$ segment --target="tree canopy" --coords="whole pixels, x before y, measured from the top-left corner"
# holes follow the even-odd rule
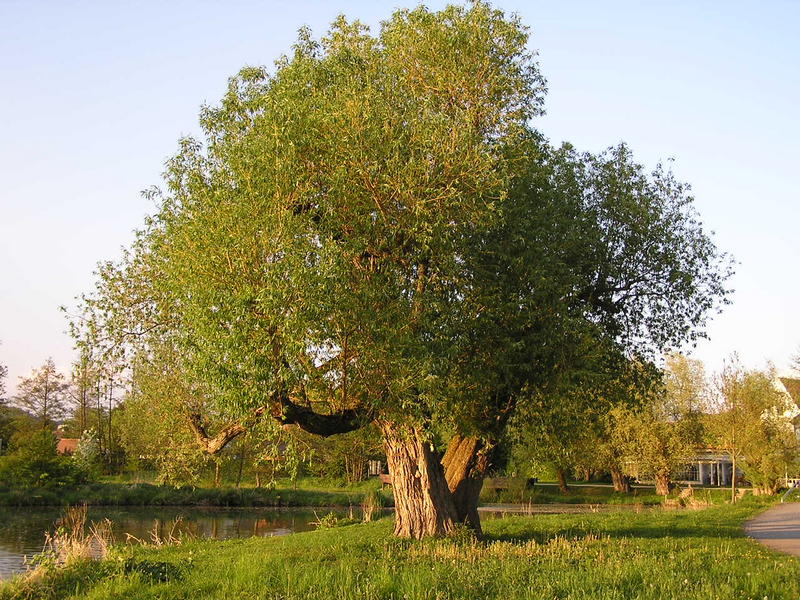
[[[395,12],[374,35],[362,24],[339,17],[319,42],[303,29],[291,51],[273,69],[245,68],[232,80],[222,102],[201,112],[204,140],[185,139],[167,167],[164,190],[150,190],[159,207],[121,264],[102,267],[97,294],[86,299],[87,319],[79,332],[87,342],[108,341],[107,349],[125,349],[140,361],[174,360],[165,377],[180,373],[182,394],[220,419],[271,417],[322,435],[345,432],[374,421],[382,428],[395,482],[399,534],[416,536],[445,532],[465,514],[449,498],[472,468],[481,444],[471,444],[459,472],[443,482],[439,460],[430,443],[434,426],[486,441],[500,434],[516,408],[553,380],[583,366],[596,345],[620,356],[652,356],[656,350],[697,337],[708,312],[724,299],[727,266],[692,210],[688,188],[661,167],[648,174],[623,144],[600,155],[581,154],[570,146],[554,147],[532,128],[532,119],[541,113],[545,89],[524,25],[484,2],[432,12],[423,7]],[[198,438],[210,442],[198,416],[189,410]],[[456,464],[453,453],[444,458],[449,473]],[[418,519],[420,497],[429,513]]]

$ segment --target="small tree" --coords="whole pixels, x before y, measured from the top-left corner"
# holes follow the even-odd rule
[[[69,386],[65,381],[63,375],[57,371],[52,358],[48,358],[40,368],[33,371],[30,377],[20,378],[17,395],[13,398],[16,405],[29,413],[38,420],[43,428],[52,428],[66,413],[66,397]]]
[[[72,459],[77,468],[89,476],[96,476],[100,474],[103,465],[101,449],[96,431],[90,428],[83,431],[74,453]]]
[[[668,496],[674,475],[686,464],[687,459],[692,453],[696,444],[690,422],[684,419],[677,421],[667,421],[656,407],[652,405],[636,413],[629,413],[627,426],[634,432],[635,460],[640,473],[654,478],[657,494]]]
[[[736,499],[736,469],[738,463],[757,491],[773,495],[781,486],[786,472],[798,459],[798,441],[791,422],[792,403],[790,399],[775,387],[775,372],[771,367],[764,370],[749,370],[742,368],[735,356],[716,379],[720,402],[718,414],[714,415],[709,421],[713,436],[717,444],[731,455],[732,461],[731,493],[732,501]]]
[[[90,418],[93,407],[92,394],[97,384],[97,371],[90,359],[87,351],[83,349],[79,358],[73,365],[69,398],[72,405],[72,412],[78,436],[91,427]],[[98,435],[97,430],[94,435]]]

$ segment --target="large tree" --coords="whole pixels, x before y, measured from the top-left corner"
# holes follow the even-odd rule
[[[103,267],[97,296],[87,299],[89,339],[113,331],[143,360],[154,360],[166,346],[178,357],[185,386],[221,427],[215,434],[199,414],[186,410],[200,445],[213,452],[247,429],[246,422],[266,416],[322,436],[346,432],[373,421],[381,429],[394,485],[397,535],[418,537],[448,533],[461,520],[478,529],[477,496],[493,445],[518,407],[580,358],[590,340],[616,345],[620,352],[645,352],[690,338],[724,291],[719,254],[693,215],[686,189],[661,169],[648,176],[623,145],[599,156],[580,154],[567,146],[555,150],[529,127],[541,109],[544,86],[521,23],[478,1],[463,9],[397,11],[374,36],[360,23],[339,18],[319,43],[303,30],[291,54],[279,60],[274,71],[248,67],[232,80],[221,105],[203,111],[204,142],[186,139],[166,170],[166,190],[152,192],[160,206],[121,265]],[[443,457],[433,443],[436,430],[451,434]]]

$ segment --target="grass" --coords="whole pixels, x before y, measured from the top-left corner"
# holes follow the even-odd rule
[[[480,542],[462,534],[452,539],[415,542],[390,538],[391,520],[274,538],[254,538],[221,542],[193,540],[175,546],[122,548],[102,563],[78,561],[61,570],[43,571],[27,579],[21,578],[0,588],[0,600],[15,600],[25,598],[106,600],[120,598],[135,600],[228,599],[377,599],[439,600],[452,599],[640,599],[644,600],[794,599],[800,597],[800,559],[779,554],[743,537],[742,523],[768,503],[752,496],[736,505],[720,505],[698,511],[621,512],[572,515],[542,515],[491,520],[486,523],[487,540]]]
[[[0,486],[0,506],[65,506],[79,504],[94,506],[206,506],[229,507],[317,507],[328,506],[345,507],[361,504],[367,495],[376,492],[380,494],[383,506],[392,506],[391,490],[381,490],[379,481],[375,478],[351,484],[341,479],[325,479],[306,477],[295,480],[279,479],[274,489],[258,488],[248,485],[237,488],[231,485],[176,488],[172,486],[153,484],[151,476],[138,474],[134,476],[108,476],[100,482],[69,488],[48,489],[44,488],[17,489]],[[574,485],[567,494],[561,493],[555,484],[537,483],[532,489],[525,489],[523,480],[519,480],[517,487],[501,491],[484,488],[480,498],[483,504],[499,503],[520,504],[625,504],[658,505],[663,503],[664,498],[656,494],[653,488],[636,488],[629,494],[615,492],[608,486]],[[730,492],[725,489],[700,489],[695,489],[695,497],[713,503],[720,503],[729,500]]]
[[[193,488],[185,487],[181,488],[145,483],[117,483],[103,482],[83,485],[72,488],[32,488],[28,489],[0,487],[0,506],[64,506],[78,504],[86,504],[92,506],[197,506],[248,507],[347,506],[360,504],[368,493],[380,486],[375,482],[366,482],[373,484],[338,488],[314,488],[308,484],[304,488],[278,487],[272,489],[248,487]],[[384,501],[390,503],[388,496]]]
[[[545,504],[556,503],[579,504],[629,504],[658,505],[663,503],[664,497],[656,494],[653,487],[636,487],[629,493],[623,493],[615,492],[611,486],[574,485],[570,487],[570,491],[566,494],[561,493],[556,484],[538,483],[533,488],[526,489],[521,485],[515,488],[499,491],[484,488],[481,494],[481,503],[502,503]],[[705,500],[711,503],[719,503],[727,501],[730,497],[730,490],[719,488],[695,488],[694,493],[695,498]],[[677,497],[677,490],[670,497]]]

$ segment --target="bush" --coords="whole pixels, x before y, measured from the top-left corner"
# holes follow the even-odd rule
[[[25,486],[30,487],[46,487],[73,486],[88,480],[88,474],[67,457],[56,454],[56,439],[50,431],[42,430],[31,434],[17,444],[16,448],[12,453],[0,458],[0,484],[17,487]]]
[[[97,433],[92,427],[83,432],[72,458],[74,465],[93,479],[98,477],[101,473],[102,469],[102,458]]]

